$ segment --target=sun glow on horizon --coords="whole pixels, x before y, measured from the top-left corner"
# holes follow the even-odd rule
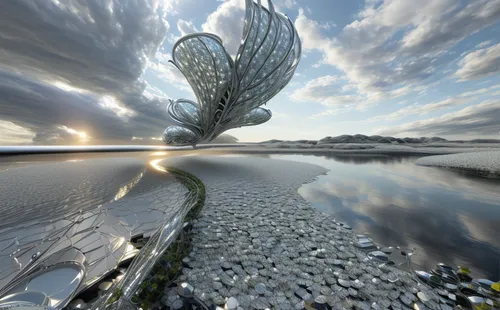
[[[88,141],[91,137],[87,135],[87,133],[83,131],[78,131],[74,129],[63,125],[64,126],[58,126],[59,129],[63,130],[73,136],[77,137],[80,140],[78,141],[84,143]]]

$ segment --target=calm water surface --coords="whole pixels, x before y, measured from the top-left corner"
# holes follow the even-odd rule
[[[414,165],[417,157],[347,157],[331,156],[273,155],[272,158],[292,160],[317,164],[331,170],[311,183],[303,185],[298,192],[316,208],[348,223],[359,233],[368,233],[378,244],[416,248],[417,252],[413,260],[416,264],[428,269],[433,268],[437,262],[470,267],[475,277],[487,277],[493,280],[500,280],[500,180],[484,179],[473,177],[442,169]]]
[[[438,262],[444,262],[451,265],[465,265],[471,268],[475,277],[487,277],[493,280],[500,280],[500,180],[484,179],[464,175],[443,169],[415,166],[416,157],[373,157],[293,155],[275,155],[261,154],[256,156],[307,162],[323,166],[330,170],[327,174],[318,177],[313,183],[303,185],[298,192],[318,209],[348,223],[359,233],[368,233],[378,244],[416,248],[417,252],[412,261],[428,270]],[[35,163],[109,157],[134,157],[149,161],[156,158],[182,155],[181,151],[169,155],[164,152],[142,153],[72,154],[5,157],[0,163],[0,171]],[[188,152],[186,154],[194,155],[198,152]]]

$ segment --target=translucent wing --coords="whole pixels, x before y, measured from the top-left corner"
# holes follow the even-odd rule
[[[175,44],[172,52],[173,62],[185,76],[197,97],[198,103],[184,99],[172,101],[168,108],[168,113],[177,125],[166,128],[163,139],[169,144],[188,145],[197,143],[203,140],[211,140],[226,130],[233,128],[262,124],[271,118],[271,113],[268,109],[259,108],[285,87],[293,76],[301,55],[301,44],[296,30],[289,18],[276,12],[270,0],[268,0],[268,9],[263,7],[260,0],[256,3],[251,0],[246,0],[246,12],[242,43],[238,52],[234,63],[223,47],[220,39],[215,35],[203,33],[189,35],[182,38]]]
[[[177,124],[188,128],[200,135],[202,134],[201,121],[201,115],[202,113],[197,103],[186,99],[180,99],[174,101],[170,99],[170,103],[167,108],[167,111],[172,120]]]
[[[245,114],[239,116],[234,118],[225,119],[221,124],[214,136],[214,137],[229,129],[242,127],[245,126],[253,126],[262,124],[266,122],[271,119],[272,115],[270,110],[258,107],[251,110]]]
[[[184,127],[178,126],[168,126],[164,132],[162,138],[165,143],[171,145],[194,145],[200,141],[200,137],[195,133],[189,129]]]
[[[260,0],[256,3],[251,0],[246,0],[247,10],[242,44],[236,57],[235,68],[238,82],[236,92],[231,99],[233,103],[228,112],[230,116],[240,115],[253,109],[265,103],[286,86],[292,77],[300,59],[301,51],[301,44],[296,30],[289,18],[275,12],[272,3],[268,0],[269,11],[261,5]]]
[[[200,130],[204,133],[208,132],[218,121],[221,117],[223,113],[232,90],[234,81],[232,60],[225,50],[220,39],[215,35],[203,33],[187,35],[180,39],[174,46],[172,54],[174,63],[187,79],[197,97],[200,114],[199,119]]]
[[[234,123],[235,124],[239,126],[252,126],[262,124],[266,122],[271,119],[272,115],[271,111],[270,110],[258,107],[251,110],[246,114],[243,115],[237,119]]]

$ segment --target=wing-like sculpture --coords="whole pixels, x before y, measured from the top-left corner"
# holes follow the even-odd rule
[[[211,140],[228,129],[261,124],[271,119],[271,111],[259,107],[268,101],[287,85],[294,73],[301,56],[301,43],[294,25],[288,17],[276,12],[270,0],[268,0],[268,9],[262,6],[260,0],[256,3],[251,0],[246,0],[246,11],[242,42],[234,62],[223,46],[221,39],[212,34],[204,33],[190,34],[180,39],[174,46],[172,54],[173,58],[172,63],[185,75],[197,98],[198,103],[184,99],[171,101],[167,109],[169,115],[176,124],[167,128],[163,135],[164,143],[178,145],[194,145],[204,140]]]

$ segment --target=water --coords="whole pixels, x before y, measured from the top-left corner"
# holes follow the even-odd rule
[[[417,252],[413,259],[416,264],[426,269],[433,268],[437,262],[443,262],[453,266],[467,266],[471,268],[474,277],[486,277],[497,281],[500,277],[500,180],[483,179],[437,168],[425,167],[415,165],[416,157],[358,157],[283,155],[273,155],[272,158],[306,162],[321,165],[330,170],[327,174],[319,177],[312,183],[303,185],[299,190],[300,194],[316,208],[346,222],[359,233],[368,233],[378,244],[416,248]]]
[[[417,253],[412,260],[427,270],[431,268],[438,262],[471,267],[474,277],[485,277],[495,280],[500,280],[500,180],[478,178],[438,168],[415,166],[416,157],[381,157],[285,155],[253,154],[256,156],[301,161],[323,166],[330,170],[327,175],[319,176],[317,180],[300,188],[298,192],[316,208],[348,223],[359,233],[369,233],[374,240],[382,245],[416,247]],[[44,162],[63,161],[78,161],[84,159],[113,157],[138,158],[147,162],[153,159],[174,156],[202,154],[197,151],[178,152],[166,152],[68,154],[4,157],[0,163],[0,172],[7,172],[11,169]],[[87,196],[94,198],[96,194]]]

